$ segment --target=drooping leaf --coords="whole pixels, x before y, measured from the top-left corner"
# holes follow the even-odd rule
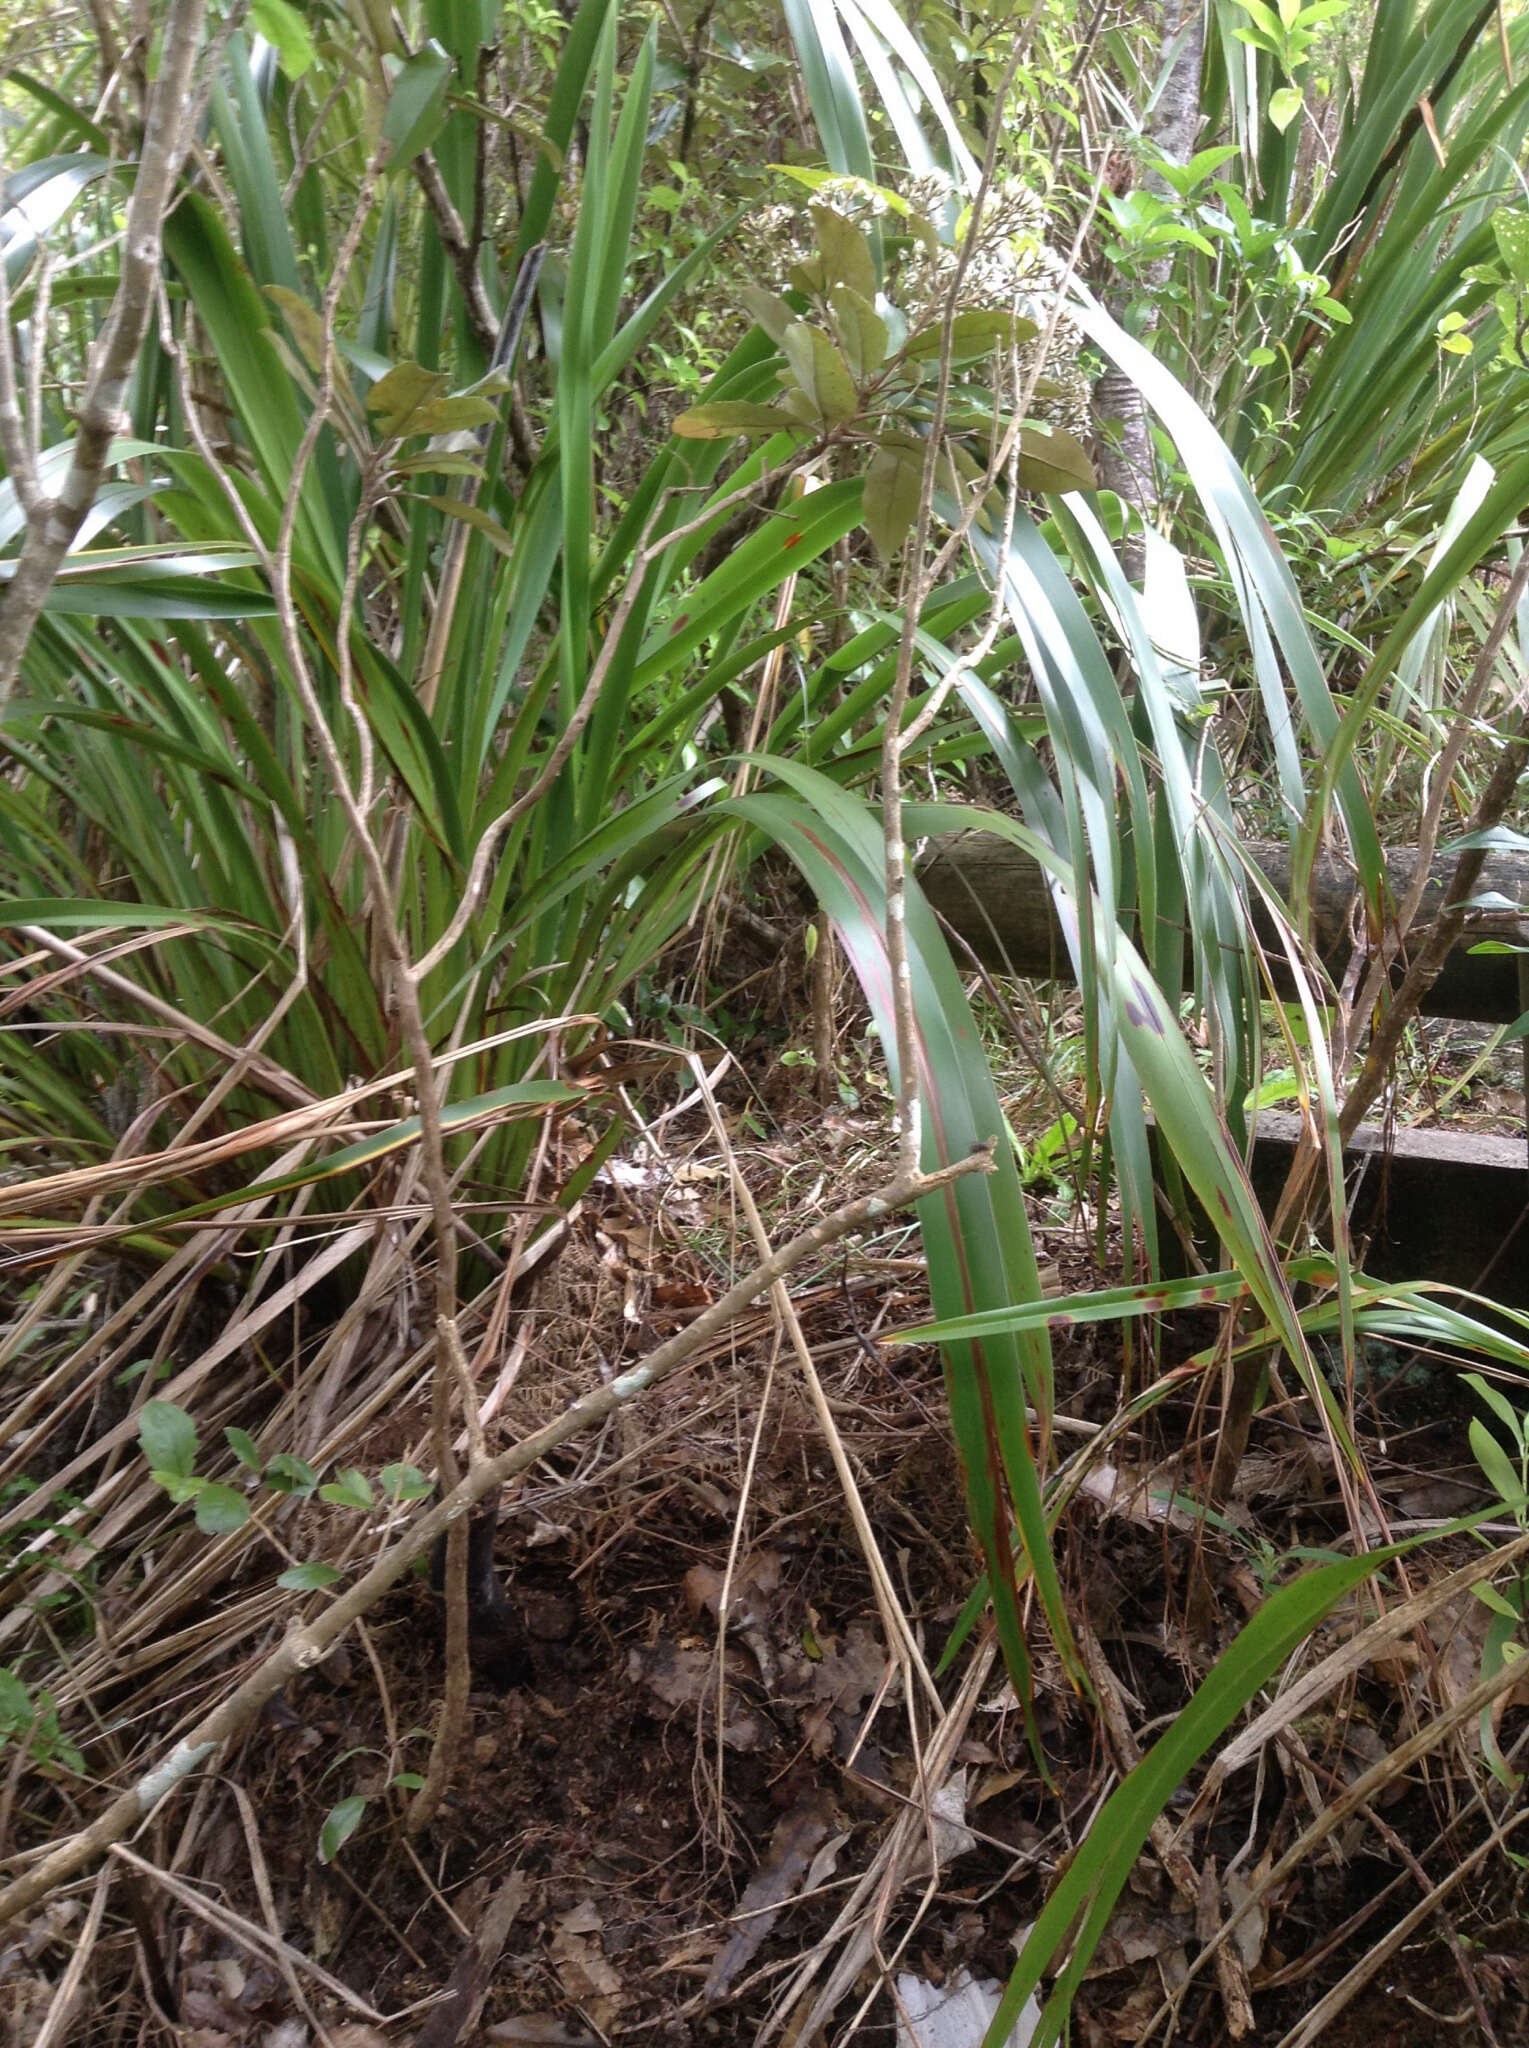
[[[424,501],[448,517],[462,522],[483,533],[501,554],[511,558],[516,550],[514,538],[502,523],[480,505],[452,497],[431,494]]]
[[[867,530],[882,559],[890,560],[899,552],[917,516],[925,462],[925,446],[914,437],[894,434],[883,436],[867,469],[863,489],[863,512]]]
[[[1000,309],[977,309],[958,313],[952,323],[950,345],[952,362],[970,362],[1016,346],[1023,346],[1035,338],[1039,330],[1034,322]],[[916,363],[938,360],[942,346],[943,322],[935,321],[916,331],[904,347],[905,358]]]
[[[1097,487],[1096,475],[1087,454],[1076,437],[1060,429],[1045,430],[1027,426],[1021,430],[1016,469],[1020,483],[1031,490],[1061,494],[1070,491],[1090,491]]]

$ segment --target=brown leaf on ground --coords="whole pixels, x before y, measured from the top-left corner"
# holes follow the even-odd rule
[[[1188,1914],[1161,1910],[1145,1912],[1127,1908],[1113,1914],[1084,1975],[1091,1979],[1166,1955],[1194,1939],[1194,1929]]]
[[[600,2048],[596,2038],[552,2013],[542,2012],[517,2015],[492,2024],[484,2029],[484,2037],[491,2042],[508,2044],[508,2048]]]
[[[820,1845],[825,1841],[832,1825],[832,1808],[825,1794],[813,1793],[788,1812],[773,1830],[763,1863],[744,1892],[734,1918],[734,1929],[712,1965],[703,1994],[708,2005],[724,1997],[734,1980],[748,1964],[776,1922],[784,1905],[803,1884]]]
[[[597,1937],[603,1932],[604,1920],[591,1898],[557,1917],[550,1945],[553,1963],[569,1999],[580,2007],[602,2034],[607,2033],[622,2004],[623,1979],[600,1950]]]
[[[451,2048],[476,2027],[492,1977],[512,1925],[525,1903],[531,1888],[523,1872],[516,1867],[488,1901],[471,1940],[464,1946],[450,1977],[447,1998],[429,2012],[414,2048]]]
[[[706,1647],[682,1647],[665,1640],[647,1648],[633,1648],[628,1659],[628,1677],[644,1684],[662,1703],[677,1709],[694,1708],[710,1726],[717,1701],[716,1652]],[[726,1686],[722,1738],[726,1747],[743,1753],[770,1745],[776,1733],[766,1717],[743,1702],[730,1685]],[[730,1654],[726,1657],[726,1678],[737,1678],[743,1660]]]

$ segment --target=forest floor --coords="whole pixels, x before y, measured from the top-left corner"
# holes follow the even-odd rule
[[[1262,1418],[1228,1514],[1212,1527],[1174,1500],[1203,1477],[1214,1392],[1200,1375],[1097,1461],[1058,1533],[1058,1560],[1100,1710],[1072,1688],[1036,1622],[1035,1758],[1014,1693],[981,1631],[932,1679],[976,1576],[935,1349],[885,1341],[928,1315],[916,1229],[901,1223],[830,1258],[795,1291],[820,1398],[767,1306],[648,1397],[537,1466],[499,1508],[494,1554],[511,1618],[478,1642],[465,1751],[443,1812],[416,1850],[402,1828],[410,1775],[424,1770],[444,1673],[442,1601],[426,1574],[407,1582],[130,1845],[84,1963],[87,1992],[58,2041],[267,2048],[495,2042],[582,2048],[619,2040],[796,2046],[831,2011],[830,2038],[978,2048],[982,1987],[1003,1981],[1056,1876],[1113,1785],[1168,1724],[1273,1584],[1350,1540],[1327,1448],[1309,1402]],[[1196,1969],[1203,1944],[1315,1815],[1408,1732],[1427,1703],[1459,1697],[1480,1675],[1489,1610],[1467,1594],[1275,1739],[1206,1805],[1188,1783],[1117,1907],[1074,2009],[1075,2041],[1293,2043],[1303,2019],[1421,1904],[1421,1915],[1319,2037],[1337,2043],[1529,2042],[1529,1932],[1515,1860],[1496,1852],[1452,1883],[1504,1810],[1475,1728],[1389,1786],[1256,1905],[1217,1963]],[[660,1151],[616,1160],[585,1197],[560,1252],[513,1308],[520,1365],[487,1429],[490,1451],[536,1427],[684,1322],[744,1248],[729,1179],[700,1114],[667,1125]],[[1388,1354],[1358,1402],[1374,1496],[1392,1527],[1415,1530],[1489,1499],[1466,1438],[1470,1408],[1447,1365]],[[273,1568],[258,1542],[160,1624],[187,1677],[139,1692],[130,1660],[89,1701],[97,1726],[152,1757],[208,1686],[225,1686],[268,1641],[238,1617]],[[752,1191],[779,1237],[877,1174],[886,1121],[877,1107],[811,1110],[796,1083],[771,1119],[734,1139]],[[19,2045],[42,2035],[97,1895],[94,1869],[0,1943],[0,2024]],[[1105,1325],[1068,1330],[1056,1345],[1058,1456],[1088,1449],[1147,1366]],[[69,1773],[21,1775],[18,1751],[3,1793],[13,1849],[79,1823]],[[1099,1284],[1086,1216],[1065,1227],[1039,1188],[1036,1231],[1056,1293]],[[420,1453],[426,1400],[412,1390],[374,1413],[349,1455],[365,1470]],[[1418,1551],[1395,1591],[1418,1590],[1476,1554],[1462,1536]],[[1205,1353],[1217,1330],[1210,1310],[1174,1324],[1159,1368]],[[366,1801],[353,1834],[325,1861],[317,1854],[326,1817],[345,1799]],[[1363,1625],[1357,1606],[1324,1623],[1300,1660],[1307,1666]],[[846,1473],[889,1575],[895,1606],[877,1597]],[[1529,1685],[1491,1731],[1504,1751],[1529,1727]]]

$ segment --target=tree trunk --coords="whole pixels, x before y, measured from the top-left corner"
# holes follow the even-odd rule
[[[1171,161],[1183,165],[1192,155],[1200,120],[1199,97],[1204,38],[1203,0],[1163,0],[1163,25],[1159,65],[1180,36],[1172,66],[1146,131],[1147,138]],[[1096,467],[1101,484],[1123,498],[1146,518],[1156,509],[1157,488],[1150,430],[1143,398],[1131,378],[1112,367],[1098,380],[1093,397],[1096,418],[1112,424],[1112,434],[1103,440]],[[1158,299],[1166,287],[1172,268],[1171,254],[1145,265],[1134,289],[1112,295],[1111,309],[1118,320],[1145,343],[1158,322]],[[1171,190],[1159,174],[1149,169],[1142,182],[1146,191],[1171,197]],[[1143,562],[1140,546],[1127,547],[1127,573],[1139,579]]]

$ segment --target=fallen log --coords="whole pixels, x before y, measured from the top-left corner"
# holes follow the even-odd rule
[[[918,865],[918,878],[932,906],[978,961],[992,969],[1039,979],[1072,979],[1065,943],[1040,867],[1007,840],[975,830],[931,842]],[[1471,948],[1486,938],[1524,943],[1529,936],[1529,853],[1503,852],[1489,856],[1479,889],[1526,906],[1524,913],[1495,910],[1475,914],[1466,943],[1455,950],[1421,1006],[1425,1014],[1500,1025],[1517,1019],[1526,1006],[1519,996],[1518,958],[1512,954],[1472,952]],[[1313,877],[1314,932],[1319,953],[1335,984],[1341,983],[1351,949],[1351,922],[1357,894],[1352,872],[1333,856],[1322,857]],[[1283,843],[1253,842],[1245,850],[1279,899],[1289,897],[1289,849]],[[1454,855],[1434,859],[1414,930],[1432,919],[1455,866]],[[1386,856],[1394,899],[1406,894],[1416,865],[1416,851],[1398,848]],[[1261,906],[1255,906],[1254,926],[1277,964],[1284,958]]]

